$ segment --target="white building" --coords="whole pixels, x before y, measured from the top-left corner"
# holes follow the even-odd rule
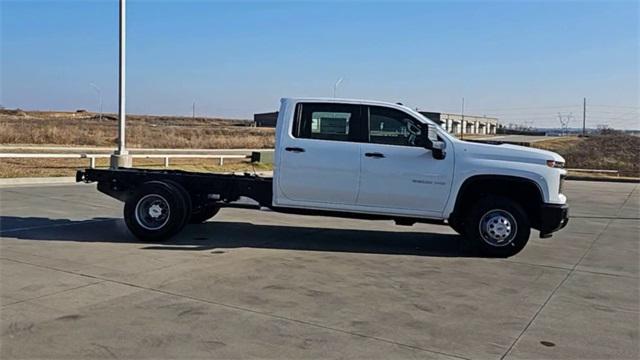
[[[496,134],[498,119],[482,116],[466,115],[445,113],[441,113],[420,111],[421,114],[438,123],[449,132],[455,135],[465,134],[490,135]]]

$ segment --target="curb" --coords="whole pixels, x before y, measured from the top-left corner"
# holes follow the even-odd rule
[[[606,182],[629,183],[640,183],[640,179],[638,178],[613,178],[615,177],[607,178],[589,177],[568,175],[565,179],[567,180],[578,181],[583,181]]]
[[[23,185],[44,185],[67,184],[76,183],[75,177],[29,177],[27,178],[0,178],[0,186],[3,187]]]

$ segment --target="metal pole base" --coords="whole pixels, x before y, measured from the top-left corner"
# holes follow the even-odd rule
[[[113,154],[112,154],[110,158],[110,165],[111,169],[124,168],[128,168],[132,167],[132,159],[131,155],[125,154],[127,155]]]

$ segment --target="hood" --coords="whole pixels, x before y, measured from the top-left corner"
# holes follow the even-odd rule
[[[553,160],[557,162],[565,162],[564,158],[558,154],[550,151],[528,147],[508,144],[491,144],[468,142],[461,142],[462,146],[462,150],[476,157],[491,160],[511,161],[516,162],[546,165],[547,160]]]

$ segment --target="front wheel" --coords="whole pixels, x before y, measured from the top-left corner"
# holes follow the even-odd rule
[[[469,220],[465,222],[465,235],[472,240],[480,252],[484,255],[492,257],[510,257],[520,252],[527,244],[530,234],[530,222],[524,209],[516,202],[504,197],[496,196],[488,196],[479,200],[470,212]]]

